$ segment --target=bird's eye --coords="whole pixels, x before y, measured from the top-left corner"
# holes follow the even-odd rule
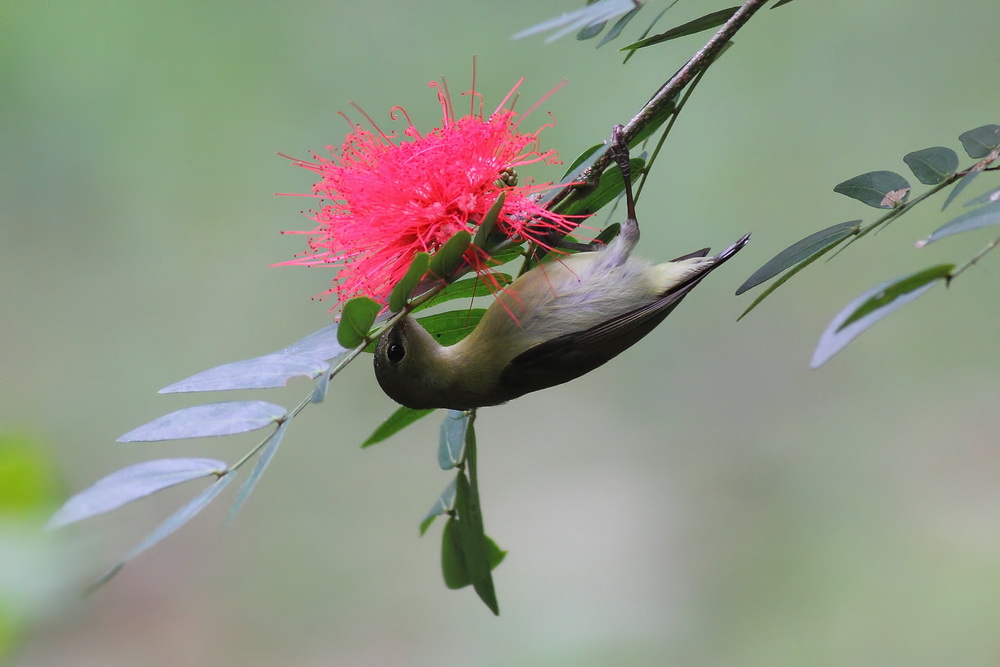
[[[402,344],[393,343],[388,346],[386,353],[387,359],[394,364],[398,364],[405,356],[405,350]]]

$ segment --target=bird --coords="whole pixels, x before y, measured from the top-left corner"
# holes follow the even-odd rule
[[[441,408],[467,410],[502,404],[528,393],[565,383],[598,368],[645,337],[677,307],[684,297],[708,275],[739,252],[749,242],[749,233],[715,256],[708,256],[709,247],[686,254],[669,262],[657,264],[632,254],[640,236],[632,189],[628,151],[620,126],[615,126],[611,151],[624,177],[627,215],[618,235],[605,245],[586,252],[557,254],[528,271],[500,291],[475,328],[462,341],[443,347],[409,313],[380,335],[374,351],[374,370],[379,385],[390,398],[411,409]]]

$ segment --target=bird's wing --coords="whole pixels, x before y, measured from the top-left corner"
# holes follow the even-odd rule
[[[502,371],[500,385],[517,389],[523,393],[563,383],[576,378],[602,365],[641,339],[660,323],[704,277],[731,257],[747,243],[747,236],[718,255],[714,261],[674,286],[653,302],[610,319],[589,329],[559,336],[530,348],[511,360]],[[707,251],[697,251],[680,259],[703,256]]]

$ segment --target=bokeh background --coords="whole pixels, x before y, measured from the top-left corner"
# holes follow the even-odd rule
[[[757,15],[701,86],[678,123],[639,206],[643,255],[663,259],[754,232],[750,247],[704,284],[664,325],[620,359],[576,382],[482,412],[478,424],[486,529],[510,554],[495,574],[502,615],[495,619],[470,590],[445,590],[438,567],[440,525],[418,539],[416,525],[450,477],[436,466],[437,419],[431,418],[369,451],[357,446],[393,409],[362,358],[332,386],[329,398],[297,419],[267,474],[236,523],[224,529],[225,500],[126,568],[112,584],[81,603],[75,592],[198,489],[185,485],[54,536],[37,537],[38,518],[106,473],[144,459],[191,455],[236,460],[257,437],[123,445],[115,437],[168,411],[203,401],[205,396],[158,396],[155,390],[205,368],[279,349],[329,322],[328,303],[312,301],[332,276],[322,269],[268,268],[302,250],[302,239],[278,231],[309,228],[308,200],[273,195],[308,191],[312,178],[276,153],[302,157],[342,140],[346,126],[336,114],[354,100],[383,123],[391,106],[403,105],[422,128],[439,119],[431,81],[445,74],[454,92],[468,87],[473,53],[478,55],[478,88],[496,103],[523,74],[525,102],[536,99],[565,77],[570,83],[544,105],[558,121],[542,138],[569,160],[627,119],[706,38],[698,35],[641,53],[624,68],[614,50],[574,41],[510,40],[512,34],[574,4],[421,2],[5,3],[0,46],[3,103],[0,297],[3,427],[21,465],[38,477],[30,512],[5,509],[2,575],[7,661],[24,665],[332,664],[994,664],[1000,660],[1000,621],[999,254],[877,325],[820,371],[806,368],[819,333],[842,305],[875,283],[942,261],[963,262],[991,238],[989,231],[955,237],[918,251],[912,243],[948,219],[933,203],[793,280],[742,322],[734,321],[753,296],[732,297],[736,287],[780,248],[824,226],[877,213],[832,191],[834,184],[867,170],[905,170],[901,155],[929,145],[953,146],[963,130],[1000,120],[998,8],[987,2],[796,3]],[[719,9],[720,3],[690,1],[673,8],[664,27]],[[248,396],[292,405],[310,388],[299,380],[285,390]],[[526,174],[543,181],[561,176],[553,167]]]

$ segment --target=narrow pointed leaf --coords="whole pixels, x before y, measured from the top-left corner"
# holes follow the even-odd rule
[[[338,342],[346,348],[353,349],[362,343],[367,336],[379,312],[382,308],[381,304],[368,297],[360,296],[348,300],[343,306],[341,318],[337,332]]]
[[[506,198],[506,192],[501,192],[497,199],[488,211],[481,222],[474,239],[473,244],[480,248],[486,248],[489,235],[493,231]]]
[[[969,171],[960,179],[954,184],[950,192],[942,206],[942,211],[946,209],[959,195],[962,191],[968,187],[975,178],[982,172],[974,169]]]
[[[988,124],[962,133],[959,138],[964,148],[969,156],[975,159],[979,159],[985,157],[1000,146],[1000,125],[992,124]]]
[[[799,272],[842,243],[848,238],[852,238],[852,234],[847,234],[814,253],[813,255],[802,261],[786,272],[782,275],[758,296],[737,319],[738,322],[777,289]]]
[[[452,469],[461,463],[464,459],[466,435],[469,419],[468,413],[457,410],[448,410],[446,415],[441,424],[440,431],[438,458],[439,466],[444,470]]]
[[[440,279],[447,278],[449,274],[459,266],[465,252],[471,244],[472,236],[467,230],[458,232],[451,238],[436,252],[432,255],[429,266],[429,274]]]
[[[117,564],[109,570],[88,588],[88,593],[104,584],[114,576],[129,562],[139,555],[167,537],[193,518],[223,491],[236,476],[235,471],[229,471],[201,493],[165,520],[139,544],[135,547]]]
[[[598,48],[608,43],[618,37],[627,25],[636,15],[641,8],[641,4],[637,3],[634,8],[618,19],[615,23],[608,31],[599,43]]]
[[[229,466],[223,461],[201,458],[174,458],[149,461],[126,467],[103,478],[87,489],[71,497],[50,519],[46,525],[46,529],[55,529],[112,510],[161,490],[195,479],[210,476],[221,476]]]
[[[576,37],[578,41],[582,41],[590,39],[597,36],[603,30],[606,25],[606,21],[602,21],[590,25],[582,29],[578,32]]]
[[[201,405],[183,409],[170,413],[129,432],[119,438],[117,442],[156,441],[237,434],[258,429],[280,420],[288,413],[280,406],[262,401],[238,401]]]
[[[414,257],[407,271],[394,287],[388,301],[390,311],[395,312],[402,310],[413,291],[427,272],[430,259],[429,253],[419,251]]]
[[[876,208],[890,209],[905,201],[910,191],[910,185],[907,180],[895,172],[882,170],[870,172],[854,177],[835,186],[834,191],[850,197]]]
[[[1000,224],[1000,202],[995,202],[967,212],[955,218],[933,232],[928,237],[917,244],[919,248],[945,237],[964,232]]]
[[[1000,187],[969,200],[963,204],[963,207],[979,206],[979,205],[991,203],[1000,202]]]
[[[849,303],[830,323],[822,335],[811,360],[811,368],[817,368],[826,362],[864,331],[883,318],[927,292],[939,282],[946,279],[954,268],[953,264],[942,264],[899,278],[885,282],[867,291]]]
[[[598,186],[588,195],[569,204],[564,208],[560,207],[560,213],[567,215],[589,215],[599,210],[607,204],[613,201],[624,192],[624,183],[620,170],[615,166],[605,171],[602,175]],[[642,173],[645,168],[645,160],[637,157],[630,160],[633,178]]]
[[[322,360],[314,358],[275,353],[254,358],[230,363],[207,370],[161,389],[159,393],[163,394],[172,393],[271,388],[285,386],[289,380],[295,377],[303,377],[316,378],[328,370],[329,364]]]
[[[339,343],[337,339],[337,332],[339,324],[335,323],[326,326],[285,348],[276,352],[277,355],[284,355],[308,357],[323,360],[330,361],[351,351]]]
[[[606,146],[608,144],[602,143],[594,145],[587,149],[574,160],[570,164],[563,175],[563,180],[575,180],[568,177],[572,174],[582,167],[586,169],[586,165],[591,164]]]
[[[418,321],[424,328],[440,345],[450,346],[466,337],[477,325],[487,310],[478,307],[466,310],[445,312],[418,318]]]
[[[557,30],[544,41],[548,43],[584,28],[589,25],[604,22],[629,11],[635,7],[634,0],[599,0],[579,9],[561,14],[561,15],[534,25],[513,35],[512,39],[519,39],[551,30]]]
[[[241,488],[226,520],[227,525],[232,522],[254,489],[256,485],[273,458],[283,438],[288,422],[283,422],[269,437],[267,443],[259,455],[257,462]]]
[[[319,377],[310,399],[310,402],[315,403],[320,403],[324,401],[328,390],[330,374],[325,372]]]
[[[362,443],[361,447],[365,448],[385,440],[406,427],[420,419],[434,412],[434,408],[417,410],[405,407],[399,408],[388,418]]]
[[[912,152],[904,156],[903,160],[921,183],[931,185],[943,182],[957,171],[959,164],[959,157],[955,151],[946,147],[932,147]]]
[[[443,578],[446,585],[449,589],[456,590],[471,584],[471,579],[466,562],[461,535],[461,531],[458,520],[452,517],[446,523],[442,535],[442,546],[441,561]]]
[[[855,220],[837,224],[816,232],[793,244],[780,252],[751,275],[737,290],[735,294],[739,295],[756,286],[770,279],[790,267],[828,249],[848,236],[857,232],[860,227],[861,220]]]
[[[456,526],[467,573],[473,587],[481,599],[495,615],[499,614],[498,604],[492,579],[490,558],[486,546],[487,539],[483,530],[482,515],[476,495],[471,489],[470,484],[464,473],[460,473],[456,479],[456,509],[458,513],[458,521],[449,522]]]
[[[460,280],[450,285],[430,301],[413,309],[413,313],[453,300],[486,296],[490,295],[498,288],[502,288],[510,284],[513,280],[510,275],[502,273],[493,273],[492,278],[496,280],[496,285],[480,276]]]
[[[460,519],[449,518],[442,535],[442,573],[447,587],[454,590],[460,589],[473,583],[466,560],[462,538],[462,528]],[[496,568],[504,559],[508,552],[503,550],[488,536],[484,535],[483,539],[487,562],[491,570]],[[493,611],[498,614],[498,609]]]
[[[621,48],[622,51],[631,51],[685,36],[694,34],[720,26],[730,19],[741,7],[738,6],[719,10],[698,18],[659,34],[641,40]]]
[[[432,507],[421,522],[419,528],[420,535],[423,536],[436,517],[447,513],[453,510],[456,486],[456,480],[452,480],[446,488],[442,492]]]

